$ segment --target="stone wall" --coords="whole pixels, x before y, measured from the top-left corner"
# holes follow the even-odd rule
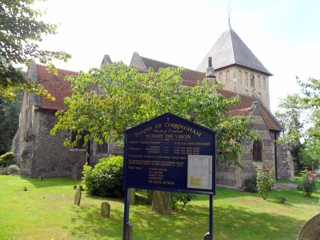
[[[84,163],[86,162],[86,150],[71,150],[64,146],[63,143],[65,139],[69,138],[69,132],[61,132],[53,136],[50,135],[50,131],[57,121],[55,114],[55,111],[43,109],[36,107],[34,98],[38,98],[33,94],[25,93],[24,99],[21,110],[19,124],[19,128],[13,140],[13,145],[12,150],[16,155],[15,160],[20,167],[21,176],[37,177],[41,175],[43,177],[71,177],[80,178]]]
[[[57,119],[55,115],[55,111],[43,109],[35,109],[35,114],[34,121],[38,123],[36,126],[36,136],[34,143],[34,152],[32,162],[32,169],[31,176],[62,177],[72,177],[72,175],[77,176],[81,176],[81,172],[86,161],[86,149],[70,149],[64,146],[63,142],[70,137],[70,132],[61,132],[55,135],[50,135],[50,131],[56,123]]]
[[[288,180],[293,181],[294,179],[294,165],[292,157],[289,150],[289,146],[287,144],[281,143],[277,143],[277,167],[278,171],[277,178],[283,180]]]
[[[256,174],[253,158],[253,139],[247,139],[243,145],[243,152],[241,156],[239,156],[238,160],[242,166],[242,168],[235,166],[229,166],[225,164],[217,163],[217,184],[228,188],[232,188],[243,189],[245,185],[245,180],[250,178]],[[261,138],[262,143],[263,147],[263,152],[261,162],[266,166],[271,168],[275,168],[275,157],[274,146],[272,138],[268,129],[262,117],[259,107],[256,107],[252,114],[253,118],[251,124],[252,128]]]

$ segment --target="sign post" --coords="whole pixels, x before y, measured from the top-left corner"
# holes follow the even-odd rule
[[[124,182],[126,195],[125,200],[124,227],[124,240],[126,235],[126,225],[129,224],[129,202],[128,189],[131,188],[155,190],[183,192],[207,194],[210,196],[209,225],[210,239],[212,239],[213,233],[213,195],[215,195],[216,147],[216,133],[211,130],[170,113],[166,113],[149,121],[125,131],[124,164]]]

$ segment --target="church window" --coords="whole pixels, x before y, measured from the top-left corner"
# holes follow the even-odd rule
[[[104,154],[108,153],[108,144],[106,143],[101,144],[101,145],[97,143],[96,153]]]
[[[262,141],[255,141],[253,142],[253,146],[252,153],[253,161],[258,162],[262,162],[262,158],[263,148]]]
[[[242,85],[242,72],[243,71],[239,70],[239,84]]]
[[[85,149],[84,143],[86,142],[84,141],[85,133],[84,133],[79,137],[81,138],[77,137],[77,132],[73,132],[72,130],[70,138],[70,142],[72,145],[74,141],[77,140],[77,141],[76,145],[71,147],[73,149]]]
[[[258,85],[257,88],[260,89],[261,89],[261,80],[260,75],[258,75],[258,79],[257,84]]]
[[[246,86],[250,86],[249,85],[248,72],[245,72],[245,82]]]
[[[230,81],[230,72],[228,69],[226,72],[226,82],[225,80],[226,84],[227,86]]]
[[[251,74],[250,77],[250,87],[255,88],[255,78],[253,74]]]

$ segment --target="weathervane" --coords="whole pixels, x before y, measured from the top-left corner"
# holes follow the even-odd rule
[[[228,23],[230,30],[231,28],[231,26],[230,19],[231,12],[232,8],[231,10],[230,5],[228,2]]]

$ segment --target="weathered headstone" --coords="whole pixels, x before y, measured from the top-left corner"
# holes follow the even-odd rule
[[[204,240],[210,240],[210,233],[208,231],[204,236]]]
[[[164,191],[153,191],[153,195],[152,210],[164,215],[170,215],[171,213],[169,201],[170,199],[170,192]]]
[[[101,216],[106,218],[110,218],[110,210],[111,208],[109,203],[107,202],[102,202],[101,207]]]
[[[320,238],[320,214],[313,216],[309,221],[306,222],[300,231],[298,235],[297,240],[319,240]]]
[[[74,204],[79,206],[80,204],[82,195],[81,190],[82,189],[78,188],[77,187],[74,199]]]
[[[72,179],[77,180],[82,178],[80,177],[82,177],[80,168],[78,164],[75,164],[72,168]]]

